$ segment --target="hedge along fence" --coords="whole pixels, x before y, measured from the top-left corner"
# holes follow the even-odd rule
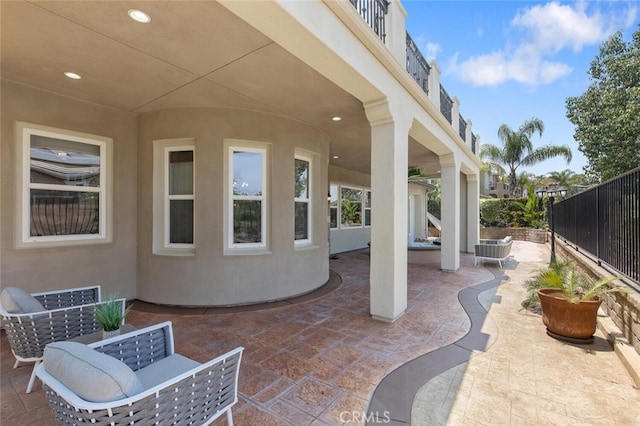
[[[547,224],[543,221],[545,209],[543,205],[534,194],[528,198],[491,199],[481,200],[480,207],[480,225],[487,227],[517,227],[540,228],[545,228]]]

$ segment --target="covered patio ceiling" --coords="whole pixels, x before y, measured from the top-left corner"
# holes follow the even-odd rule
[[[370,127],[360,101],[321,75],[216,2],[144,2],[116,1],[49,2],[2,1],[1,6],[1,71],[3,79],[135,114],[164,108],[185,107],[219,107],[244,109],[274,114],[300,121],[323,131],[331,137],[331,165],[370,174]],[[409,164],[434,177],[439,169],[437,157],[415,141],[410,141]],[[152,19],[147,25],[128,18],[127,11],[134,8],[144,10]],[[68,71],[78,73],[83,79],[73,80],[63,76]],[[341,121],[332,121],[333,116],[341,116]]]

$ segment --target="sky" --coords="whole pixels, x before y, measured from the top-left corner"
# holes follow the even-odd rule
[[[480,137],[480,143],[502,144],[496,133],[503,123],[516,130],[527,120],[537,116],[544,122],[545,129],[541,139],[537,134],[532,139],[535,148],[549,144],[570,146],[573,158],[569,166],[562,157],[548,160],[531,167],[519,167],[517,173],[524,171],[538,175],[568,169],[581,174],[587,161],[578,148],[578,143],[573,139],[574,126],[566,117],[565,98],[583,94],[591,82],[588,73],[590,64],[598,54],[602,43],[618,30],[622,31],[624,40],[628,42],[640,25],[640,4],[639,0],[581,1],[452,0],[444,1],[420,0],[403,0],[403,5],[408,14],[406,23],[407,31],[418,46],[427,61],[435,60],[441,72],[440,81],[450,96],[459,98],[461,116],[472,121],[472,131]]]

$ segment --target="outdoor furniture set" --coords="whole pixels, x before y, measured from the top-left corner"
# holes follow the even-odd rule
[[[58,425],[83,422],[114,425],[123,424],[159,425],[163,424],[190,425],[207,425],[226,412],[228,424],[233,425],[231,409],[237,401],[237,387],[239,367],[243,348],[239,347],[205,363],[200,363],[174,352],[172,323],[168,321],[138,330],[128,325],[124,330],[133,330],[102,341],[101,327],[94,317],[94,305],[101,302],[100,285],[53,292],[29,294],[20,289],[8,287],[0,294],[2,322],[16,361],[14,368],[21,362],[36,362],[26,393],[30,393],[36,376],[42,381],[45,394]],[[125,299],[119,299],[124,312]]]
[[[504,262],[510,257],[510,253],[513,240],[511,236],[508,236],[502,239],[486,239],[480,240],[480,243],[474,246],[474,251],[475,259],[474,263],[476,266],[479,260],[482,263],[484,261],[494,261],[498,262],[500,268],[502,268],[502,262]]]

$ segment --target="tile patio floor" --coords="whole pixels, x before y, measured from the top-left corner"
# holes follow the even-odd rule
[[[166,320],[173,321],[176,351],[203,362],[237,346],[245,346],[239,382],[239,403],[233,409],[234,423],[238,425],[336,425],[351,420],[358,425],[376,387],[387,374],[417,357],[454,343],[466,335],[471,326],[471,321],[458,301],[459,290],[494,279],[494,275],[488,269],[473,266],[472,255],[461,255],[461,268],[456,274],[439,271],[439,263],[410,263],[408,269],[408,310],[393,325],[369,318],[369,258],[367,250],[340,255],[339,259],[331,261],[331,269],[342,277],[343,282],[336,290],[312,300],[295,304],[282,303],[270,309],[230,313],[203,313],[201,309],[190,315],[149,312],[142,303],[129,314],[126,321],[139,328]],[[38,380],[30,395],[24,394],[32,365],[12,369],[14,361],[2,332],[0,355],[0,424],[5,425],[47,425],[54,424]],[[433,380],[419,390],[414,407],[416,425],[443,424],[443,407],[450,408],[428,397]],[[450,385],[464,373],[457,370],[444,372],[436,378],[450,384],[432,394],[443,398],[456,387]],[[459,416],[461,410],[465,424],[490,424],[464,417],[465,405],[457,405],[452,413]],[[627,392],[635,392],[633,402],[640,401],[637,391],[626,382],[617,385]],[[438,417],[425,417],[424,410],[437,411]],[[529,243],[516,242],[525,254]],[[226,425],[224,416],[213,425]],[[420,259],[420,253],[412,253],[410,260]],[[510,311],[517,310],[517,300],[509,307]],[[513,272],[505,268],[505,276]],[[501,371],[492,371],[499,378]],[[508,321],[499,328],[509,327]],[[511,335],[520,331],[508,330]],[[524,268],[530,274],[534,269]]]

